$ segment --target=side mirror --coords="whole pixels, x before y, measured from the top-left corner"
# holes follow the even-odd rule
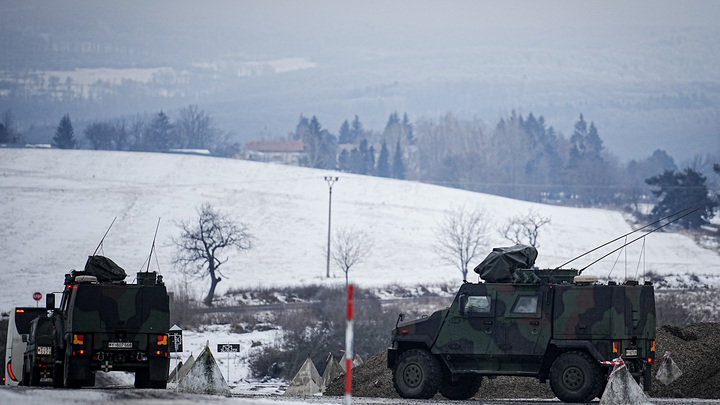
[[[46,294],[46,309],[49,310],[54,310],[55,308],[55,297],[54,293],[50,293]]]

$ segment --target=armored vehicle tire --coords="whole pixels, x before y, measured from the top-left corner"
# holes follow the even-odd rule
[[[52,374],[53,385],[52,383],[53,388],[64,388],[64,363],[60,363],[56,362],[53,368],[53,376]]]
[[[70,363],[71,365],[70,356],[70,347],[68,344],[68,349],[66,350],[65,359],[63,365],[64,369],[63,376],[63,386],[66,388],[82,388],[84,380],[78,379],[70,379],[69,377],[71,374],[69,368]]]
[[[423,399],[428,399],[433,397],[437,392],[441,383],[441,367],[439,361],[426,350],[412,349],[404,352],[400,355],[393,371],[393,383],[396,391],[402,398]]]
[[[150,375],[148,370],[143,370],[145,371],[136,371],[135,373],[134,386],[136,388],[149,388],[150,386],[150,382],[149,377]]]
[[[439,389],[439,391],[445,398],[453,400],[464,400],[472,398],[478,391],[481,385],[482,376],[473,374],[464,374],[456,382],[452,382],[450,376],[445,377],[441,383]]]
[[[564,353],[557,358],[553,363],[550,369],[550,384],[553,392],[558,398],[564,402],[589,402],[602,393],[605,382],[601,367],[586,353],[573,351]]]
[[[150,380],[149,383],[149,388],[154,389],[166,389],[167,387],[167,381],[165,380]]]

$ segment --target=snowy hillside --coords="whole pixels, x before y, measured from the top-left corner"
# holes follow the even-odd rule
[[[343,272],[332,268],[334,278],[325,279],[328,202],[328,186],[322,177],[331,174],[341,177],[333,189],[332,228],[351,227],[369,232],[376,242],[369,258],[351,269],[350,280],[362,286],[396,284],[413,285],[461,281],[461,272],[441,261],[433,250],[435,228],[448,207],[463,205],[484,207],[492,220],[493,242],[489,247],[509,245],[496,231],[508,218],[526,213],[531,207],[553,221],[541,230],[538,267],[555,267],[569,259],[633,229],[618,212],[598,209],[580,209],[542,205],[419,183],[236,160],[184,155],[67,150],[1,149],[0,156],[0,243],[3,247],[0,265],[5,289],[0,298],[0,310],[5,311],[16,305],[33,305],[32,292],[60,291],[63,274],[72,269],[81,269],[114,218],[118,218],[105,239],[101,252],[123,266],[130,275],[142,269],[149,254],[156,223],[161,218],[157,244],[158,267],[172,290],[183,282],[180,273],[170,265],[176,251],[169,240],[179,234],[177,220],[195,218],[197,207],[204,201],[246,223],[256,238],[256,246],[250,251],[229,254],[229,260],[222,268],[226,276],[218,287],[218,296],[232,287],[277,286],[317,283],[344,283]],[[639,272],[716,274],[720,271],[717,254],[699,247],[689,238],[678,234],[656,233],[646,239],[646,259],[641,262]],[[641,241],[619,259],[612,276],[619,279],[637,272]],[[585,272],[606,278],[617,257],[615,253]],[[575,267],[583,267],[608,249],[573,263]],[[194,284],[199,293],[206,290],[208,283],[205,279]],[[154,259],[150,270],[158,269]]]

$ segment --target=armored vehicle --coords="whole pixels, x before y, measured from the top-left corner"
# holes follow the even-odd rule
[[[51,317],[45,316],[39,316],[31,321],[26,350],[24,354],[22,385],[34,386],[43,385],[52,383],[52,372],[54,361],[53,362],[52,352],[54,325]]]
[[[636,281],[598,283],[597,277],[581,275],[577,269],[540,270],[533,267],[537,252],[533,247],[518,245],[510,248],[496,248],[475,270],[485,282],[463,283],[449,307],[417,320],[405,321],[401,315],[396,326],[392,331],[387,364],[392,371],[395,389],[403,398],[432,398],[438,391],[448,399],[465,399],[473,397],[479,389],[482,377],[492,378],[500,375],[533,377],[544,383],[548,380],[555,395],[564,402],[587,402],[601,396],[613,364],[622,360],[636,379],[642,381],[645,391],[651,390],[651,366],[655,356],[655,316],[654,287],[649,283],[640,286]]]
[[[161,276],[154,272],[138,272],[136,285],[124,282],[126,275],[123,269],[105,256],[90,256],[83,271],[73,271],[65,275],[65,285],[60,306],[54,312],[55,333],[53,343],[54,368],[53,373],[53,386],[71,388],[94,385],[96,371],[126,371],[135,373],[135,386],[139,388],[166,388],[169,367],[168,344],[169,316],[169,298]],[[54,302],[48,302],[48,307],[54,307]]]

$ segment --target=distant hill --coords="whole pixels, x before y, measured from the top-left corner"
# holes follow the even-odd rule
[[[171,263],[175,253],[170,239],[180,234],[176,221],[195,218],[196,207],[205,201],[248,224],[258,243],[251,251],[228,254],[229,261],[221,268],[225,275],[217,290],[220,295],[232,287],[344,283],[343,272],[332,268],[333,278],[325,279],[328,207],[328,186],[322,177],[329,174],[340,176],[332,195],[332,228],[353,227],[369,232],[376,242],[369,258],[350,270],[350,280],[365,287],[390,284],[415,285],[462,282],[460,271],[440,261],[433,249],[436,226],[447,208],[461,205],[485,207],[491,222],[491,243],[486,249],[510,244],[495,231],[508,219],[532,208],[553,221],[541,230],[538,267],[554,267],[632,229],[620,212],[598,209],[584,209],[543,205],[425,184],[265,163],[187,155],[46,149],[0,149],[0,268],[5,288],[0,297],[0,311],[19,305],[32,305],[32,292],[60,291],[63,275],[71,269],[82,269],[88,255],[92,255],[113,219],[118,217],[99,251],[126,269],[130,277],[145,268],[158,218],[162,218],[156,243],[159,268],[172,290],[182,285],[185,279]],[[621,279],[647,270],[660,274],[679,273],[718,274],[718,254],[698,247],[690,237],[673,233],[655,233],[647,238],[644,257],[640,258],[641,241],[633,245],[627,253],[613,254],[585,272],[607,278],[617,258],[612,278]],[[186,279],[199,294],[207,290],[208,280]],[[580,268],[609,250],[601,250],[572,264]],[[149,268],[158,268],[154,257]],[[485,252],[471,266],[484,259]]]

